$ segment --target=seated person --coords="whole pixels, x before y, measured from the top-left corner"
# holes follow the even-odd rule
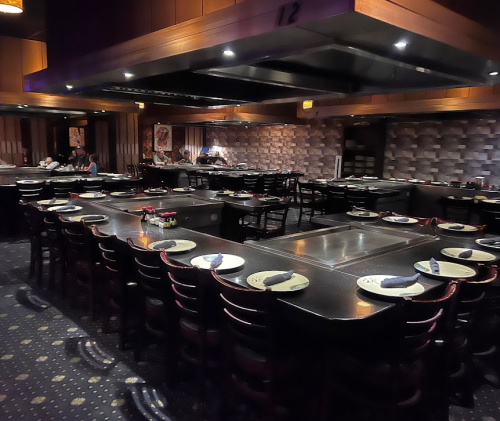
[[[71,154],[68,158],[67,160],[67,164],[76,165],[77,157],[77,153],[75,149],[74,148],[71,152]]]
[[[158,164],[170,164],[172,163],[170,158],[166,156],[165,155],[164,151],[158,151],[153,157],[153,161],[155,165]]]
[[[98,171],[98,159],[97,154],[93,154],[89,156],[89,160],[90,160],[89,166],[85,167],[84,170],[90,172],[92,176],[93,175],[97,175]]]
[[[56,168],[60,165],[59,162],[55,161],[50,157],[47,157],[45,160],[43,167],[49,170],[55,169]]]
[[[176,159],[176,163],[179,164],[192,164],[192,162],[190,158],[191,154],[189,150],[185,150],[183,154],[184,155],[179,155]]]

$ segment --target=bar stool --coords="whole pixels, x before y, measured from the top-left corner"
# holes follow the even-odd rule
[[[77,185],[76,181],[68,180],[55,180],[50,182],[50,186],[52,187],[53,197],[66,199],[70,197],[70,192],[75,191]]]

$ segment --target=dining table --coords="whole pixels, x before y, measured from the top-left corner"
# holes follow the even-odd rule
[[[102,233],[116,236],[123,246],[122,251],[127,254],[126,239],[130,238],[135,244],[147,248],[153,241],[181,239],[193,241],[197,247],[185,253],[168,253],[171,260],[178,265],[190,265],[193,257],[223,253],[239,256],[245,260],[243,265],[230,271],[223,271],[219,275],[226,281],[248,288],[247,278],[254,273],[267,270],[287,271],[291,270],[306,277],[310,283],[308,287],[300,291],[277,293],[277,314],[285,321],[303,332],[311,332],[316,336],[328,338],[350,337],[361,334],[372,335],[381,329],[385,329],[393,323],[397,308],[397,299],[372,294],[362,290],[357,285],[358,278],[368,275],[410,276],[415,274],[414,263],[420,260],[428,260],[432,257],[447,260],[439,254],[443,247],[474,247],[474,239],[483,235],[466,236],[459,234],[444,236],[440,233],[424,232],[418,234],[428,236],[428,241],[414,243],[400,249],[331,267],[326,267],[291,256],[283,255],[181,227],[166,230],[142,221],[139,216],[106,206],[99,200],[80,199],[71,199],[69,203],[83,207],[79,212],[64,214],[65,218],[85,214],[102,214],[108,217],[106,221],[96,224]],[[444,281],[423,274],[419,281],[428,293],[444,286]],[[380,228],[385,235],[397,235],[397,230],[407,230],[407,227]],[[360,228],[351,219],[342,222],[355,228]]]

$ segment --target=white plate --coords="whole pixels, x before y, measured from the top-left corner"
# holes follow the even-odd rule
[[[51,204],[51,199],[47,200],[43,200],[36,202],[40,205],[47,205],[54,206],[63,205],[69,203],[69,200],[62,199],[58,199],[52,203]]]
[[[50,182],[65,183],[71,183],[75,180],[67,179],[54,179],[49,181],[52,181]]]
[[[420,261],[414,264],[414,266],[418,271],[435,277],[450,279],[455,279],[470,278],[476,276],[476,271],[466,266],[458,264],[445,261],[436,261],[439,265],[440,269],[440,274],[433,274],[430,265],[429,261]]]
[[[258,199],[261,201],[268,202],[279,203],[281,200],[281,198],[277,197],[262,197]]]
[[[106,197],[106,194],[100,193],[82,193],[84,194],[80,194],[79,197],[85,199],[98,199]]]
[[[419,223],[418,222],[418,220],[413,218],[408,217],[408,221],[405,222],[403,221],[398,220],[406,217],[389,216],[387,217],[381,218],[385,221],[392,223],[410,225]]]
[[[168,194],[168,191],[166,190],[144,190],[144,193],[147,195],[163,195]]]
[[[149,244],[148,247],[149,249],[154,250],[154,247],[158,244],[160,244],[166,241],[175,241],[177,245],[173,247],[169,248],[164,251],[169,252],[182,252],[189,251],[195,248],[196,247],[196,243],[192,241],[188,240],[184,240],[174,239],[172,240],[163,240],[154,242]]]
[[[368,176],[363,176],[362,178],[365,180],[378,180],[378,177]]]
[[[113,192],[109,195],[116,197],[134,197],[136,194],[137,193],[127,192]]]
[[[486,200],[482,200],[482,202],[487,203],[493,204],[497,204],[500,203],[500,200],[488,199],[484,199]]]
[[[251,275],[247,277],[247,283],[252,287],[263,290],[269,288],[273,291],[280,292],[288,292],[301,290],[309,286],[309,280],[302,275],[295,273],[292,275],[291,279],[278,284],[273,285],[269,287],[266,287],[262,282],[267,278],[279,274],[286,273],[286,271],[261,271],[263,272],[258,272]]]
[[[115,180],[119,181],[124,180],[126,180],[130,177],[123,176],[121,177],[112,177],[111,180]]]
[[[17,183],[22,184],[33,184],[42,183],[45,181],[29,180],[18,180]]]
[[[381,282],[385,279],[390,278],[394,278],[397,276],[385,275],[371,275],[362,277],[357,280],[357,285],[362,289],[369,292],[380,295],[393,297],[397,297],[414,296],[422,294],[425,290],[424,286],[418,282],[410,286],[401,288],[385,288],[381,287]]]
[[[238,199],[248,199],[253,197],[253,195],[251,194],[243,193],[239,193],[238,196],[235,196],[235,193],[231,194],[228,196]]]
[[[368,218],[374,218],[379,217],[379,214],[374,212],[366,211],[370,214],[368,215],[360,215],[366,212],[364,211],[349,211],[345,213],[351,217]]]
[[[173,191],[178,192],[183,192],[187,193],[195,191],[195,189],[193,188],[186,189],[182,188],[174,188]]]
[[[99,173],[96,175],[103,176],[108,176],[111,174],[107,173]]]
[[[48,207],[48,211],[54,211],[60,213],[71,213],[80,211],[83,208],[80,206],[75,206],[75,208],[74,209],[62,210],[57,210],[62,206],[54,206],[49,208]]]
[[[85,215],[81,215],[75,216],[70,218],[70,220],[74,222],[78,222],[82,221],[83,218],[96,217],[96,220],[88,221],[85,222],[90,223],[94,223],[103,222],[109,219],[109,217],[105,215],[94,215],[89,214]]]
[[[224,192],[222,192],[216,191],[215,194],[219,196],[229,195],[234,193],[233,191],[229,190],[224,190]]]
[[[471,197],[455,196],[448,196],[447,198],[451,199],[460,200],[472,200],[475,199]]]
[[[481,246],[482,247],[489,249],[496,250],[500,250],[500,244],[498,245],[491,245],[483,244],[479,241],[486,239],[487,238],[483,238],[481,239],[477,239],[476,238],[475,243]]]
[[[474,227],[474,226],[456,223],[445,223],[441,224],[438,224],[438,228],[453,232],[474,232],[478,231],[478,228]],[[460,229],[453,229],[449,227],[454,226],[455,225],[463,225],[464,228]]]
[[[472,249],[472,255],[468,258],[459,257],[459,254],[465,251],[471,249],[463,248],[445,248],[441,250],[441,254],[447,257],[450,257],[456,259],[465,261],[482,263],[494,261],[498,259],[495,255],[487,252]]]
[[[315,182],[320,183],[324,183],[328,182],[328,179],[316,179]]]
[[[223,254],[223,260],[221,265],[216,269],[217,271],[234,269],[242,267],[246,261],[244,259],[238,256],[227,254]],[[191,260],[191,265],[199,267],[203,269],[210,269],[210,264],[212,260],[216,258],[218,254],[214,254],[206,255],[196,257]]]

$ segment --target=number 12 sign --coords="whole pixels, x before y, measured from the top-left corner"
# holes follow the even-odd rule
[[[300,12],[302,7],[301,2],[296,1],[292,2],[282,5],[278,10],[277,25],[279,27],[291,25],[297,22]]]

